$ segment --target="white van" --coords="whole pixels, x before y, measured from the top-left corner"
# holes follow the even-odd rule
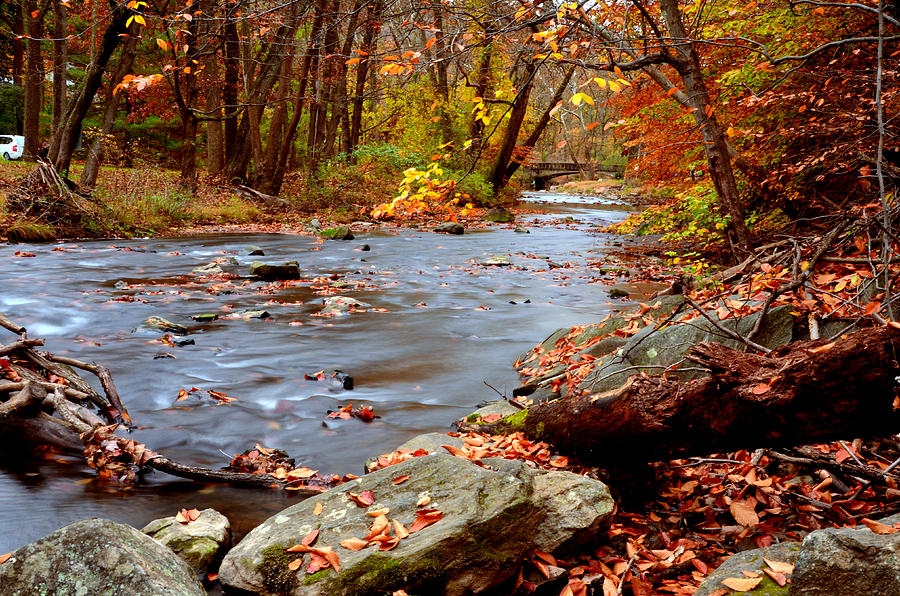
[[[23,154],[25,138],[20,135],[0,135],[0,155],[5,160],[19,159]]]

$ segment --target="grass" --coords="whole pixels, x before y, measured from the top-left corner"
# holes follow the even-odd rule
[[[216,179],[201,177],[197,191],[192,195],[179,188],[177,171],[151,167],[121,168],[106,166],[101,168],[93,195],[97,214],[93,220],[80,223],[84,235],[128,236],[161,235],[204,225],[296,224],[313,216],[339,225],[359,220],[361,205],[373,205],[390,199],[393,195],[398,174],[379,162],[365,161],[358,164],[330,163],[316,176],[293,174],[286,181],[280,196],[291,203],[291,209],[277,213],[265,212],[256,204],[235,195]],[[49,240],[57,237],[57,231],[39,219],[26,219],[5,210],[6,197],[15,190],[19,182],[32,168],[32,163],[0,161],[0,236],[23,241]],[[78,181],[83,165],[75,162],[70,169],[70,179]]]

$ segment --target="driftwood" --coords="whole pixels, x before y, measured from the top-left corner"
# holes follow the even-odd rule
[[[263,193],[247,186],[242,185],[238,185],[231,188],[234,193],[245,199],[261,205],[266,209],[273,209],[282,210],[290,207],[290,202],[281,198]]]
[[[585,463],[618,467],[627,463],[667,460],[677,457],[755,448],[809,444],[851,437],[888,436],[900,431],[900,415],[895,407],[900,367],[900,330],[892,326],[858,331],[831,343],[824,340],[796,342],[762,355],[740,352],[715,343],[695,345],[687,359],[711,371],[710,377],[689,381],[676,381],[661,377],[633,376],[621,387],[605,393],[564,398],[538,405],[493,424],[462,425],[484,431],[520,430],[532,438],[550,442],[561,451],[580,457]]]
[[[179,477],[202,482],[220,482],[239,486],[262,487],[278,486],[302,493],[314,494],[322,490],[319,485],[305,486],[285,474],[277,477],[267,473],[250,473],[225,469],[216,470],[177,462],[117,433],[121,429],[131,429],[131,419],[121,400],[108,369],[101,365],[34,350],[44,344],[44,340],[28,338],[26,329],[0,313],[0,326],[18,335],[18,340],[0,346],[0,433],[5,439],[24,438],[30,442],[63,450],[82,452],[88,464],[104,476],[114,477],[124,482],[137,481],[144,470],[153,469]],[[98,393],[88,382],[78,375],[72,367],[90,372],[98,378],[104,394]]]

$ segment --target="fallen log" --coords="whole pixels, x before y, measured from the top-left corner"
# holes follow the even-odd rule
[[[142,444],[116,433],[119,428],[129,431],[133,426],[107,368],[101,365],[32,349],[44,345],[44,340],[27,338],[25,327],[12,322],[0,312],[0,326],[20,336],[16,341],[0,347],[0,437],[16,442],[20,440],[83,455],[87,464],[104,477],[115,478],[121,482],[137,482],[145,471],[152,469],[179,477],[202,482],[218,482],[250,487],[279,487],[305,494],[315,494],[337,481],[335,477],[310,475],[304,467],[302,474],[291,476],[293,460],[278,461],[253,473],[237,469],[213,469],[181,463],[152,451]],[[71,367],[90,372],[97,377],[103,390],[102,396]],[[96,407],[98,414],[94,413],[88,406]],[[261,456],[257,461],[269,465]]]
[[[686,382],[643,375],[632,376],[622,387],[605,393],[557,399],[519,412],[493,424],[462,424],[467,430],[494,431],[522,431],[532,439],[550,442],[562,452],[578,456],[586,464],[619,467],[630,463],[669,460],[677,457],[747,449],[816,443],[851,437],[888,436],[900,431],[900,400],[897,396],[900,350],[900,330],[891,326],[858,331],[832,342],[824,340],[794,342],[764,355],[741,352],[712,342],[693,347],[687,359],[709,370],[711,376]]]

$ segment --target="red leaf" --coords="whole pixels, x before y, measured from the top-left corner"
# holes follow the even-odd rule
[[[375,502],[375,498],[373,492],[368,490],[358,494],[350,492],[349,491],[346,493],[351,500],[361,507],[367,507],[371,505]]]

